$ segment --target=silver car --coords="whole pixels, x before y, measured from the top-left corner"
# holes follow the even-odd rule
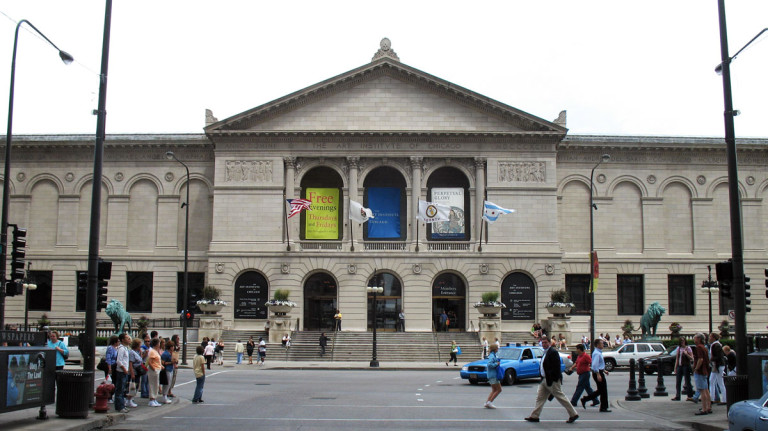
[[[636,363],[640,359],[661,354],[665,352],[665,348],[663,344],[659,342],[634,342],[625,344],[615,350],[607,351],[603,351],[603,356],[605,363],[605,369],[610,372],[616,367],[620,366],[624,367],[629,366],[630,359],[635,359]]]

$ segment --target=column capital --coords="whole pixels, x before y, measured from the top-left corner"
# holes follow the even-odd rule
[[[359,165],[360,157],[356,156],[349,156],[345,158],[350,169],[351,168],[355,168],[355,169],[359,168]]]
[[[290,168],[295,168],[297,158],[295,157],[289,156],[283,158],[285,165]]]

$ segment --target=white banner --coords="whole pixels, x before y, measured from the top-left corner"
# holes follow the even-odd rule
[[[445,205],[429,202],[419,200],[419,205],[417,219],[421,220],[426,223],[431,223],[450,220],[450,207]]]

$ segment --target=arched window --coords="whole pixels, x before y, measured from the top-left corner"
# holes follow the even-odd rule
[[[427,182],[429,201],[446,205],[451,207],[450,217],[449,221],[428,224],[427,236],[429,240],[466,241],[470,240],[471,213],[470,204],[469,181],[462,171],[451,167],[444,167],[436,170],[429,178]]]
[[[406,183],[401,173],[393,168],[384,166],[375,169],[366,176],[363,184],[365,188],[363,205],[372,210],[374,217],[364,224],[363,234],[365,240],[405,240],[407,236],[407,223],[406,210],[407,206]]]
[[[308,240],[340,240],[343,235],[343,229],[345,217],[343,207],[343,181],[336,171],[327,167],[318,167],[310,170],[302,179],[301,184],[302,191],[301,197],[312,202],[310,211],[301,211],[301,238]]]

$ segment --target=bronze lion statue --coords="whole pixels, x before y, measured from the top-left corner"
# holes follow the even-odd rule
[[[115,328],[115,335],[119,335],[124,332],[123,329],[126,324],[128,333],[131,329],[132,321],[130,314],[126,311],[122,303],[116,299],[112,299],[108,304],[105,311],[107,315],[111,318]]]
[[[642,334],[656,335],[657,327],[658,324],[661,319],[662,315],[666,312],[665,308],[660,305],[659,302],[653,302],[649,307],[646,312],[641,319],[640,326],[642,330]]]

